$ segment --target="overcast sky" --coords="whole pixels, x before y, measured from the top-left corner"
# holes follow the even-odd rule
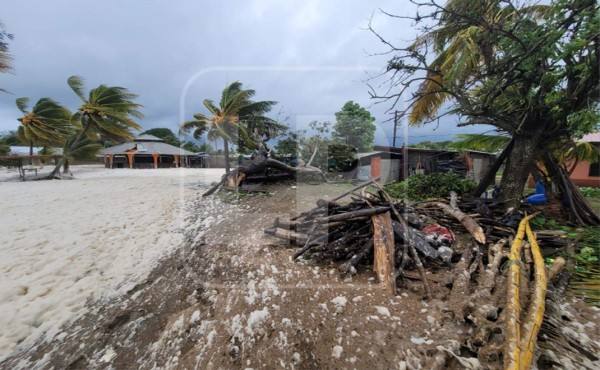
[[[88,89],[103,84],[123,86],[140,96],[139,101],[144,107],[145,118],[141,121],[143,128],[168,127],[176,131],[179,123],[196,112],[204,112],[201,103],[206,97],[217,101],[225,84],[238,80],[257,91],[256,99],[279,101],[273,116],[289,117],[287,123],[294,128],[303,128],[311,119],[335,121],[334,114],[350,99],[368,108],[378,123],[376,144],[391,144],[392,124],[388,121],[390,104],[375,104],[368,94],[367,71],[378,72],[385,66],[386,57],[370,55],[388,50],[375,36],[365,29],[371,17],[374,28],[394,42],[406,43],[416,35],[409,22],[390,18],[379,12],[379,8],[399,15],[413,15],[416,9],[406,0],[303,0],[199,1],[109,0],[92,2],[79,0],[39,1],[20,0],[5,4],[1,18],[7,31],[15,35],[9,49],[14,59],[14,74],[0,74],[0,86],[14,95],[0,94],[0,131],[17,129],[19,113],[14,104],[15,97],[28,96],[33,102],[42,97],[52,97],[74,110],[80,104],[65,82],[70,75],[79,75],[85,78]],[[439,141],[451,139],[454,133],[466,131],[455,128],[455,119],[450,118],[438,126],[431,125],[409,131],[410,142],[432,140]],[[469,132],[482,132],[482,128],[469,128]]]

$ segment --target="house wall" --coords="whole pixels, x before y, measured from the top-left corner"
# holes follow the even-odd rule
[[[591,166],[590,162],[585,161],[579,163],[574,170],[571,175],[571,179],[575,185],[579,186],[600,187],[600,177],[594,176],[589,176],[590,166]]]

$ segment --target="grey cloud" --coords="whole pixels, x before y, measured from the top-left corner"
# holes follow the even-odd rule
[[[0,85],[15,95],[0,95],[0,130],[17,129],[19,112],[14,105],[15,97],[26,96],[35,99],[49,95],[75,110],[79,102],[66,84],[66,79],[73,74],[84,76],[88,89],[102,83],[123,86],[138,94],[146,116],[141,122],[144,128],[168,127],[176,131],[180,118],[180,100],[185,84],[197,73],[209,67],[228,66],[340,66],[384,67],[386,57],[366,55],[386,50],[377,38],[364,29],[373,13],[373,23],[378,30],[395,41],[411,38],[415,31],[407,24],[378,14],[377,8],[408,15],[414,10],[405,2],[388,0],[366,1],[318,0],[288,1],[270,0],[240,1],[228,0],[216,2],[200,1],[87,1],[65,0],[54,2],[37,0],[13,2],[4,8],[1,20],[15,37],[10,46],[14,59],[15,75],[0,75]],[[374,105],[368,95],[364,72],[310,72],[240,71],[206,73],[192,83],[183,104],[186,118],[202,110],[201,101],[206,98],[218,100],[220,92],[226,83],[238,80],[257,91],[257,99],[278,100],[282,108],[293,116],[317,116],[332,117],[348,99],[369,107],[382,127],[377,134],[377,142],[384,143],[391,134],[391,123],[381,123],[389,118],[388,104]],[[448,123],[434,133],[455,132],[454,124]],[[433,127],[413,130],[416,134],[431,135]]]

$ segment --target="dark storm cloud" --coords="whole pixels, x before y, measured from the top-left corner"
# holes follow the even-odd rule
[[[367,54],[386,50],[376,37],[364,30],[372,13],[374,27],[395,41],[412,39],[414,32],[407,23],[378,14],[378,8],[406,16],[414,11],[406,1],[353,1],[331,0],[278,1],[274,0],[240,1],[97,1],[93,2],[65,0],[59,2],[35,1],[13,2],[4,9],[1,20],[15,37],[9,48],[14,58],[14,75],[0,75],[0,85],[15,95],[0,95],[0,131],[16,129],[19,113],[14,104],[15,97],[26,96],[34,100],[46,96],[53,97],[73,109],[78,106],[78,100],[66,84],[66,78],[75,74],[85,77],[88,89],[102,83],[123,86],[140,95],[146,117],[141,122],[144,128],[168,127],[176,131],[181,118],[182,94],[187,84],[189,89],[183,103],[185,118],[189,119],[194,112],[202,111],[201,103],[204,98],[219,99],[219,93],[226,84],[238,80],[257,91],[257,99],[276,100],[292,126],[311,117],[333,120],[333,115],[349,99],[368,107],[384,129],[378,129],[376,141],[384,144],[391,135],[391,123],[383,123],[391,117],[384,113],[390,104],[374,105],[367,92],[365,69],[381,69],[385,64],[385,57],[372,57]],[[410,131],[416,137],[437,134],[444,140],[451,138],[450,132],[456,132],[452,122],[446,122],[434,133],[431,126]],[[295,66],[355,66],[357,70],[295,70]],[[269,70],[269,66],[284,66],[287,70]],[[252,71],[251,66],[263,68]]]

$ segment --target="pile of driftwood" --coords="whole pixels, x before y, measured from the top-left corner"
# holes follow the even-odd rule
[[[402,267],[409,262],[417,268],[421,276],[426,297],[431,297],[431,290],[426,278],[422,258],[446,266],[452,261],[453,253],[449,246],[454,236],[444,237],[435,233],[428,235],[421,230],[426,219],[432,219],[431,215],[439,214],[440,223],[447,223],[451,219],[469,233],[476,242],[482,244],[486,244],[486,232],[475,219],[454,206],[441,202],[428,202],[409,207],[401,202],[394,202],[375,179],[366,182],[331,200],[318,200],[316,208],[287,220],[276,219],[272,228],[266,229],[265,232],[302,246],[294,253],[294,260],[308,252],[323,259],[346,260],[340,267],[340,272],[344,275],[355,271],[358,264],[373,252],[374,269],[382,286],[392,294],[396,292],[396,280],[402,273]],[[377,193],[363,191],[369,184],[378,188]],[[337,202],[348,195],[352,200],[348,203],[342,204]],[[502,229],[495,227],[503,232],[508,232],[508,228]],[[453,234],[446,228],[446,234]],[[495,239],[499,238],[499,234],[494,234]]]
[[[550,312],[557,317],[544,316],[544,305],[546,290],[556,298],[561,288],[553,284],[558,281],[564,261],[558,259],[550,271],[546,272],[537,239],[573,245],[571,241],[559,232],[549,231],[536,236],[528,224],[530,217],[516,217],[505,213],[501,204],[491,200],[479,199],[464,200],[459,203],[457,197],[453,195],[450,200],[430,201],[409,205],[393,201],[376,180],[372,179],[331,200],[318,200],[315,208],[286,220],[276,219],[272,228],[264,231],[299,246],[294,255],[295,259],[307,254],[316,259],[338,261],[341,275],[356,273],[360,265],[370,265],[383,289],[392,294],[397,294],[397,283],[406,284],[406,280],[417,281],[424,299],[435,299],[445,301],[450,316],[443,326],[456,330],[455,348],[444,348],[431,358],[425,368],[438,369],[446,368],[450,359],[448,353],[457,353],[466,348],[474,355],[473,361],[494,368],[502,364],[515,369],[527,369],[533,361],[538,331],[544,317],[542,330],[554,335],[561,319],[556,310]],[[580,365],[586,361],[585,354],[596,349],[590,347],[580,351],[573,344],[570,361]],[[550,353],[566,346],[564,338],[555,338],[543,344]],[[376,191],[365,191],[370,184]],[[529,241],[524,241],[525,230]]]

